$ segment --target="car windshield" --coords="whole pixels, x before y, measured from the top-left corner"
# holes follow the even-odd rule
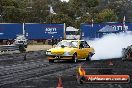
[[[58,43],[57,46],[58,47],[70,47],[77,48],[78,46],[78,42],[76,41],[62,41]]]

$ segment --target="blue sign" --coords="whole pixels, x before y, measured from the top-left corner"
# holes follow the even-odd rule
[[[50,39],[54,38],[55,39],[59,39],[64,37],[64,24],[25,24],[25,29],[27,38],[30,39]]]
[[[98,38],[102,36],[103,36],[103,33],[104,35],[107,31],[107,33],[111,33],[115,32],[118,33],[116,32],[128,31],[132,31],[132,23],[125,23],[125,25],[122,24],[124,23],[114,22],[109,22],[105,23],[94,23],[92,27],[92,24],[81,24],[81,32],[83,40],[85,38],[93,39],[91,38]],[[103,31],[101,32],[98,30],[104,30],[104,33]],[[109,29],[106,28],[109,27]],[[111,27],[111,31],[110,29]]]
[[[0,39],[15,39],[18,34],[22,34],[23,32],[23,24],[17,23],[1,23],[0,26]]]

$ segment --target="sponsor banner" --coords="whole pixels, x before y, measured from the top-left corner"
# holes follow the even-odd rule
[[[129,75],[86,75],[84,76],[85,78],[87,83],[127,83],[131,80],[130,79]]]
[[[11,40],[16,38],[18,36],[16,35],[23,34],[23,24],[19,23],[0,23],[0,39],[4,40],[5,39],[11,39]]]
[[[33,24],[27,23],[29,24],[25,24],[26,33],[28,33],[27,38],[30,39],[53,39],[51,38],[56,39],[60,39],[64,37],[64,24]]]
[[[83,39],[87,39],[87,38],[89,39],[92,38],[90,39],[95,38],[99,38],[103,36],[103,35],[107,33],[107,34],[112,33],[117,33],[129,31],[132,31],[132,23],[127,23],[126,21],[124,26],[123,23],[117,22],[109,22],[105,23],[94,23],[92,28],[91,24],[81,24],[81,28],[80,26],[81,30],[81,31]],[[98,31],[101,30],[102,30],[102,32]]]

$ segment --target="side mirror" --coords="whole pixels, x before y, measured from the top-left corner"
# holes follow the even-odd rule
[[[62,45],[61,44],[61,48],[64,48],[66,46]]]
[[[81,49],[80,45],[79,44],[79,49]]]
[[[79,49],[82,49],[83,47],[81,43],[79,46]]]

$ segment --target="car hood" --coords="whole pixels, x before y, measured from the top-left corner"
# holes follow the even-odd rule
[[[64,54],[64,52],[70,52],[74,50],[76,48],[63,47],[65,48],[59,47],[55,47],[57,48],[52,48],[46,51],[49,51],[53,54]]]

